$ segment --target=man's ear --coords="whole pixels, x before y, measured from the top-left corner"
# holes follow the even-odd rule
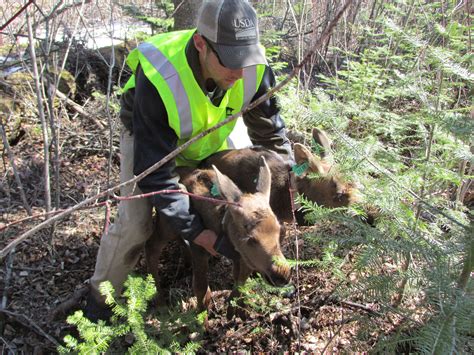
[[[204,39],[200,34],[196,33],[193,35],[193,39],[195,47],[198,51],[199,52],[206,50],[207,45]]]

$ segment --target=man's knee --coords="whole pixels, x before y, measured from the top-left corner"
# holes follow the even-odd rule
[[[116,219],[110,229],[109,234],[113,237],[125,238],[130,243],[137,244],[141,244],[145,243],[152,233],[153,229],[153,223],[151,213],[147,216],[143,215],[136,216],[122,215],[118,214]]]
[[[142,242],[131,247],[125,254],[123,260],[124,265],[128,266],[131,268],[133,268],[137,262],[139,258],[142,251],[144,250],[145,246],[145,242]]]
[[[134,222],[130,221],[125,223],[121,223],[121,235],[129,240],[133,240],[139,243],[145,243],[148,239],[152,233],[153,227],[152,221],[151,219],[147,221],[138,221]]]

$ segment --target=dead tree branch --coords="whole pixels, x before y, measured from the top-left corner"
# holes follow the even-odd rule
[[[60,345],[58,341],[50,335],[48,334],[40,327],[28,317],[22,314],[20,314],[6,310],[2,309],[0,309],[0,313],[4,314],[25,327],[32,330],[33,331],[39,335],[45,338],[57,347]]]
[[[145,198],[156,195],[161,194],[174,194],[179,193],[187,195],[192,198],[201,200],[209,202],[215,204],[222,204],[233,205],[238,207],[242,207],[239,203],[218,199],[197,195],[183,190],[177,189],[175,190],[164,190],[156,191],[144,194],[128,196],[123,197],[121,196],[113,195],[112,198],[117,201],[128,200],[132,200],[136,199]],[[37,214],[33,215],[17,220],[5,225],[0,225],[0,232],[13,226],[36,218],[47,217],[53,216],[68,210],[60,209],[58,210],[52,211],[45,213]],[[107,201],[97,202],[91,205],[80,208],[82,210],[105,206],[109,203],[109,200],[105,200]]]
[[[56,89],[55,93],[58,98],[62,100],[72,109],[78,113],[82,116],[91,120],[97,127],[101,131],[105,129],[105,126],[98,120],[85,110],[83,107],[67,97],[65,94],[57,90]]]
[[[49,144],[48,131],[43,106],[43,101],[39,75],[33,36],[33,31],[30,17],[27,11],[27,22],[29,41],[29,48],[32,61],[33,79],[34,79],[38,113],[41,121],[42,130],[44,145],[44,176],[45,200],[46,208],[48,212],[51,210],[50,176],[49,173]]]
[[[33,3],[33,0],[29,0],[28,3],[27,3],[19,10],[4,24],[0,27],[0,31],[2,31],[4,29],[14,20],[24,11],[25,11],[28,6],[32,3]]]

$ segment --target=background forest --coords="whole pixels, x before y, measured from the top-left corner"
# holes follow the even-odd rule
[[[474,113],[473,103],[472,0],[352,0],[326,41],[314,45],[346,2],[323,0],[251,1],[259,14],[261,38],[278,81],[283,81],[296,68],[302,68],[277,94],[291,140],[318,149],[310,137],[313,126],[325,130],[332,141],[331,161],[335,162],[339,174],[359,188],[360,203],[347,208],[326,209],[309,203],[303,195],[295,197],[304,209],[309,226],[288,225],[285,252],[294,269],[291,286],[282,289],[270,288],[257,276],[243,288],[248,317],[225,319],[225,298],[231,286],[229,262],[217,257],[211,263],[214,298],[207,331],[202,326],[203,315],[193,313],[189,270],[185,269],[178,246],[174,245],[165,252],[163,264],[172,301],[169,309],[161,313],[147,306],[155,291],[142,263],[137,268],[137,276],[129,279],[125,300],[117,300],[116,323],[95,325],[73,311],[82,308],[102,231],[109,215],[117,210],[113,196],[103,192],[118,183],[119,90],[130,75],[124,60],[135,45],[151,34],[192,27],[201,1],[125,1],[57,0],[17,1],[3,0],[0,11],[0,126],[2,153],[0,195],[0,248],[1,268],[0,345],[3,353],[81,352],[85,353],[183,351],[305,351],[319,353],[371,352],[448,354],[474,352],[473,277],[474,251],[473,215]],[[112,289],[104,289],[111,298]]]

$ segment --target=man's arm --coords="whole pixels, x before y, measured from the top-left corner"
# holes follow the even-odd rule
[[[169,126],[167,113],[162,100],[156,89],[139,67],[136,74],[136,84],[133,111],[134,157],[134,175],[139,174],[176,149],[178,139],[173,129]],[[214,234],[204,229],[200,217],[191,210],[189,196],[182,194],[160,194],[150,197],[151,201],[161,218],[165,218],[174,231],[186,240],[193,241],[215,254],[212,247],[216,238]],[[138,182],[139,188],[145,193],[168,189],[179,189],[178,183],[179,177],[175,170],[175,163],[173,159]]]
[[[249,136],[253,144],[262,146],[272,150],[278,153],[288,161],[293,161],[290,143],[286,136],[285,125],[280,115],[280,109],[277,102],[276,97],[273,96],[243,116],[244,122],[248,129]],[[260,86],[252,101],[254,101],[267,93],[270,88],[274,87],[276,83],[273,71],[267,65]]]

